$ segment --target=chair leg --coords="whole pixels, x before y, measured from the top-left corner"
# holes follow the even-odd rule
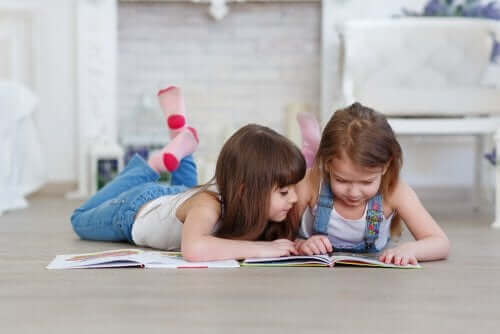
[[[484,146],[485,141],[483,135],[476,135],[475,138],[475,152],[474,175],[473,196],[472,200],[473,206],[473,211],[478,211],[481,209],[482,191],[482,182],[483,170],[482,165]]]
[[[494,166],[495,170],[495,187],[494,191],[495,191],[494,195],[495,199],[495,211],[494,220],[491,227],[500,229],[500,191],[499,193],[500,187],[500,163],[497,158],[496,166]],[[498,129],[494,137],[497,156],[500,152],[500,129]]]

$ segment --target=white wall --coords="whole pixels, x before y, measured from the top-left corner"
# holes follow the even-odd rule
[[[35,115],[36,126],[38,127],[48,171],[49,182],[59,182],[74,181],[76,177],[74,144],[75,140],[75,64],[74,27],[75,23],[74,8],[74,1],[64,0],[1,0],[0,5],[0,20],[7,20],[14,19],[20,15],[30,15],[25,37],[33,43],[28,47],[24,48],[19,57],[26,60],[26,67],[23,82],[33,89],[38,96],[40,103]]]
[[[76,177],[75,127],[76,107],[75,84],[76,86],[75,65],[75,21],[74,0],[44,0],[40,10],[40,40],[37,54],[39,61],[37,89],[40,96],[40,111],[37,118],[47,159],[49,175],[49,182],[59,182],[74,181]]]

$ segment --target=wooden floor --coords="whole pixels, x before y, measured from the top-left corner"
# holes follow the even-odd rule
[[[44,268],[56,254],[88,252],[123,247],[129,245],[82,241],[75,236],[70,228],[69,215],[80,202],[71,201],[45,194],[31,199],[29,209],[7,213],[0,218],[0,333],[205,333],[441,333],[498,333],[500,326],[500,230],[490,230],[491,215],[472,212],[467,202],[451,204],[429,201],[431,212],[443,226],[452,241],[452,253],[449,260],[423,264],[423,270],[400,270],[346,267],[326,268],[265,268],[153,270],[135,269],[107,269],[51,271]]]

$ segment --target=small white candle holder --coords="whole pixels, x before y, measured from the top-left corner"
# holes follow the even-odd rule
[[[90,151],[90,195],[94,194],[108,182],[110,181],[123,170],[124,166],[123,157],[124,159],[124,150],[117,143],[108,143],[106,142],[93,145]]]

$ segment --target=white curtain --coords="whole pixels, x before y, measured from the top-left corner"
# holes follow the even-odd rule
[[[45,182],[47,177],[46,168],[37,131],[33,117],[37,100],[33,93],[26,87],[20,84],[6,81],[0,81],[0,215],[9,210],[28,207],[24,196],[40,188]]]

